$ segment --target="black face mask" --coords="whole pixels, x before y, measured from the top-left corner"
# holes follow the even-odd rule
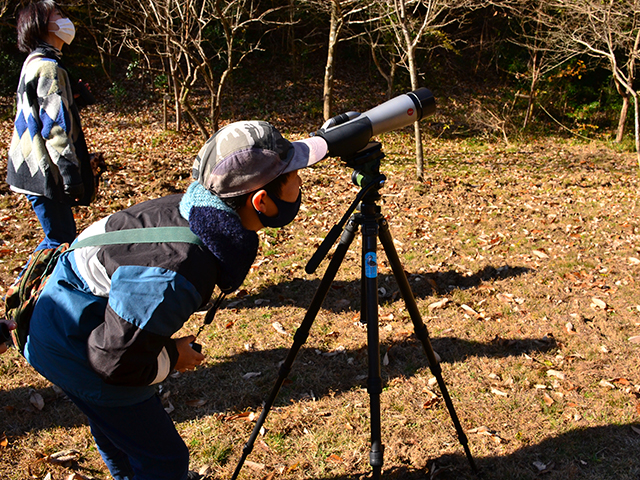
[[[300,192],[295,202],[287,202],[275,197],[270,197],[277,207],[278,209],[278,213],[275,217],[270,217],[261,212],[256,210],[259,219],[263,226],[268,227],[282,227],[292,222],[298,213],[301,202],[301,192]]]

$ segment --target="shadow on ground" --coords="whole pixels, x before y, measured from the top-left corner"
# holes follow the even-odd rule
[[[640,435],[634,432],[631,425],[610,425],[610,426],[576,429],[529,447],[523,448],[510,455],[478,458],[473,459],[481,475],[475,475],[461,446],[459,454],[443,456],[429,460],[426,470],[413,469],[409,466],[384,470],[382,478],[386,480],[425,480],[429,479],[448,480],[634,480],[640,479]],[[358,476],[346,476],[326,477],[322,480],[352,480],[370,478],[370,471]]]
[[[290,349],[277,349],[248,352],[217,359],[206,367],[167,379],[163,384],[163,388],[179,392],[182,398],[173,403],[181,405],[184,399],[208,398],[208,408],[200,413],[192,408],[177,408],[173,415],[175,421],[183,421],[216,412],[241,411],[258,408],[270,393],[278,378],[280,365],[288,356]],[[276,400],[276,406],[285,405],[305,397],[311,390],[318,399],[329,394],[349,390],[357,386],[365,387],[369,361],[367,345],[331,356],[327,356],[303,345],[294,359],[290,373]],[[0,430],[10,435],[49,427],[43,419],[50,416],[40,415],[30,404],[30,394],[35,391],[43,397],[46,410],[54,410],[58,426],[71,427],[85,421],[76,411],[74,407],[62,394],[52,387],[35,390],[29,387],[22,387],[0,392],[0,408],[5,408],[0,420]],[[442,355],[442,368],[446,372],[446,364],[465,360],[469,356],[504,357],[544,351],[555,346],[546,339],[501,340],[485,344],[460,340],[454,337],[432,338],[433,349]],[[392,364],[381,369],[384,382],[396,377],[407,377],[415,375],[428,368],[427,356],[421,344],[412,336],[392,346],[383,342],[380,346],[381,352],[390,351],[393,356]],[[240,380],[249,372],[259,372],[259,376],[248,381]]]
[[[475,273],[468,275],[452,270],[444,272],[436,272],[417,274],[405,272],[416,300],[435,295],[443,295],[448,294],[454,290],[463,290],[477,287],[484,283],[524,275],[532,272],[529,268],[504,265],[499,267],[487,266]],[[243,308],[255,308],[257,299],[269,299],[271,306],[277,306],[281,304],[293,305],[304,308],[309,306],[311,295],[315,294],[320,284],[320,279],[307,280],[300,278],[296,278],[290,281],[282,282],[265,288],[258,293],[234,300],[234,304]],[[360,279],[349,281],[333,281],[321,308],[334,312],[341,312],[351,308],[360,309]],[[378,276],[378,288],[383,287],[388,292],[388,296],[379,296],[379,303],[383,304],[400,297],[399,293],[392,295],[398,288],[395,278],[390,274]],[[346,298],[354,301],[346,307],[342,300]]]

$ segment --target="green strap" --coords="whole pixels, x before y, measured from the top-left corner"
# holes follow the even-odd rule
[[[203,241],[187,227],[176,227],[158,227],[138,228],[106,232],[88,237],[81,240],[76,240],[69,248],[69,250],[92,246],[124,244],[157,243],[184,242],[204,246]]]

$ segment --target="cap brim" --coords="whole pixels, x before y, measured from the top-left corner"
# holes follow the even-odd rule
[[[294,149],[294,153],[289,163],[282,173],[287,173],[296,170],[308,167],[324,159],[328,152],[328,146],[326,142],[322,137],[317,136],[315,137],[311,137],[303,140],[290,142]]]

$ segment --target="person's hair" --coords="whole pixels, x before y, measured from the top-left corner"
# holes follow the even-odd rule
[[[48,34],[48,29],[49,17],[53,11],[58,11],[64,17],[68,17],[58,4],[53,0],[41,0],[29,4],[19,11],[17,18],[17,45],[19,50],[26,53],[31,53]]]
[[[268,193],[270,197],[275,197],[279,198],[282,192],[282,189],[287,180],[294,172],[288,172],[277,177],[266,185],[252,192],[234,197],[220,198],[224,203],[234,210],[237,211],[245,205],[249,196],[253,195],[256,191],[264,189]]]

